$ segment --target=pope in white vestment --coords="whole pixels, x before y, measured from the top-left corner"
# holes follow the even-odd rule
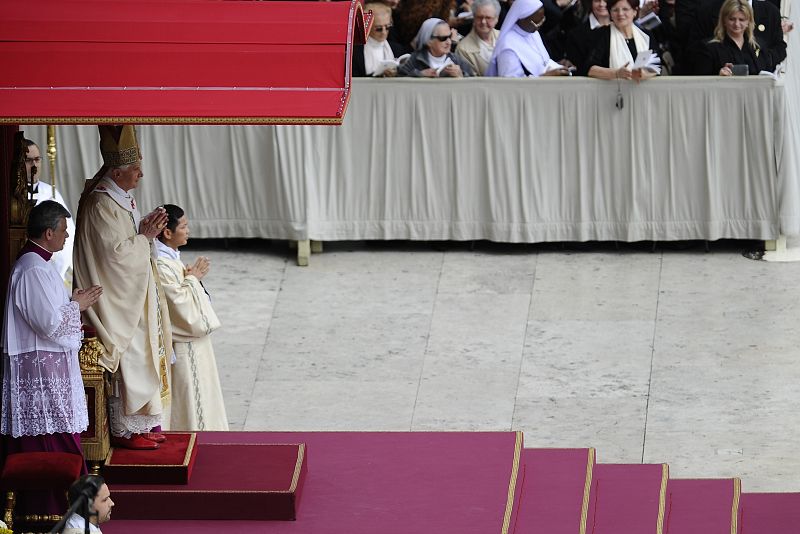
[[[169,361],[171,354],[171,329],[163,293],[156,270],[152,239],[167,222],[162,210],[157,210],[142,219],[130,190],[136,187],[142,175],[138,147],[132,126],[124,126],[120,131],[118,127],[101,127],[101,149],[105,165],[95,178],[88,182],[79,205],[74,271],[77,285],[101,284],[105,290],[104,298],[86,314],[87,321],[96,329],[104,350],[99,363],[113,375],[114,390],[109,403],[111,430],[116,445],[131,448],[157,448],[157,443],[164,440],[164,435],[151,433],[160,426],[167,428],[169,421],[162,421],[163,406],[169,402]],[[149,444],[141,438],[154,442]]]
[[[161,236],[155,242],[158,253],[158,268],[168,305],[172,328],[173,344],[176,359],[171,372],[171,402],[170,429],[191,431],[202,430],[227,431],[229,427],[210,334],[221,325],[211,305],[211,301],[200,280],[207,271],[207,262],[201,262],[202,268],[187,266],[181,262],[178,247],[186,243],[188,236],[188,222],[181,208],[171,205],[165,205],[169,220]]]

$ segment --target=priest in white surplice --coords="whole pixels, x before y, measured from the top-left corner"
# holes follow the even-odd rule
[[[76,289],[70,297],[59,274],[51,260],[54,253],[61,250],[68,235],[66,221],[70,216],[69,212],[57,202],[48,199],[30,210],[27,228],[28,240],[20,252],[9,278],[2,337],[3,349],[2,413],[0,424],[4,454],[27,452],[67,452],[82,456],[80,434],[88,426],[88,415],[78,358],[82,335],[80,312],[96,303],[103,291],[98,285],[84,290]],[[58,495],[42,497],[48,501],[23,506],[37,513],[61,513]]]
[[[79,203],[74,261],[75,278],[79,287],[94,284],[103,285],[105,293],[101,302],[86,313],[86,319],[96,330],[104,350],[99,363],[112,374],[112,392],[109,402],[112,442],[115,446],[138,449],[154,449],[167,438],[160,433],[161,425],[168,426],[169,420],[162,420],[162,414],[169,401],[169,371],[171,352],[171,332],[166,303],[156,270],[153,240],[166,224],[167,217],[162,207],[142,218],[131,192],[142,177],[141,158],[133,126],[100,126],[100,146],[104,164],[96,176],[87,182]]]
[[[188,242],[189,232],[188,219],[180,207],[168,204],[164,206],[168,216],[167,226],[155,242],[158,253],[158,269],[169,306],[176,360],[173,366],[171,387],[172,395],[170,426],[172,430],[228,431],[228,423],[210,334],[219,327],[220,323],[211,305],[211,301],[200,280],[208,273],[209,265],[207,258],[200,256],[192,266],[181,263],[179,248]]]

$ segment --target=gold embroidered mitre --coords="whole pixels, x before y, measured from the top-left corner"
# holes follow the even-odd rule
[[[138,163],[141,158],[140,152],[136,136],[135,127],[132,125],[99,125],[100,141],[100,149],[105,167],[117,167],[131,164]]]

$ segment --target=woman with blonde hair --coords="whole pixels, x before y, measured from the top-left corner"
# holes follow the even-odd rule
[[[704,44],[700,50],[695,63],[695,73],[701,75],[733,76],[735,65],[746,65],[748,74],[757,74],[768,67],[761,56],[761,49],[754,36],[755,28],[754,17],[752,8],[747,0],[726,0],[720,9],[718,21],[714,34],[714,38]]]

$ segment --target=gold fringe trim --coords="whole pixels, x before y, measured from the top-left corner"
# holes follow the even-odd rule
[[[731,513],[731,534],[738,534],[738,519],[739,505],[741,493],[741,480],[738,478],[733,478],[733,497]]]
[[[341,125],[343,121],[343,113],[342,116],[329,118],[288,117],[6,117],[0,118],[0,124],[52,125],[73,125],[128,124],[171,125],[175,124],[232,125]],[[343,112],[349,101],[349,94],[343,106]]]
[[[581,509],[580,530],[579,529],[580,534],[586,534],[591,488],[593,476],[593,469],[595,462],[595,458],[596,452],[594,448],[589,448],[588,450],[584,492]]]
[[[289,490],[291,492],[295,491],[301,474],[302,466],[304,462],[305,450],[305,444],[300,444],[298,448],[298,453],[295,468]]]
[[[669,476],[669,468],[667,464],[662,464],[662,477],[659,496],[659,504],[656,534],[663,534],[663,529],[666,504],[666,495]]]
[[[518,430],[515,434],[515,447],[511,475],[508,488],[507,500],[501,532],[501,534],[508,534],[513,510],[514,497],[516,492],[516,484],[518,475],[523,439],[523,433]]]

